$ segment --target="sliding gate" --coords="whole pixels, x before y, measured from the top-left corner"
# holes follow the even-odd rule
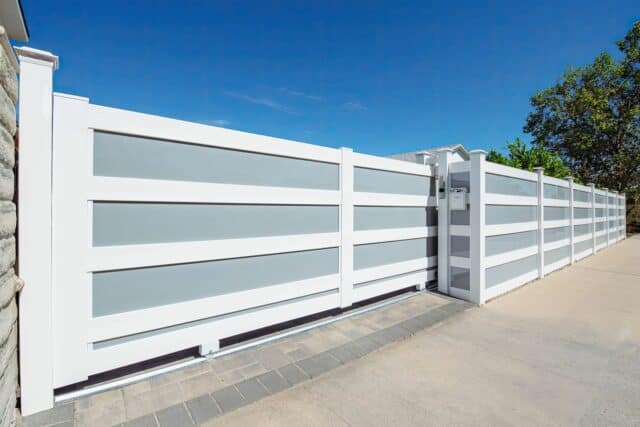
[[[408,287],[421,287],[434,278],[436,225],[427,223],[426,207],[431,204],[432,167],[355,153],[346,148],[333,149],[94,105],[85,98],[51,93],[51,85],[34,83],[23,70],[45,65],[26,61],[23,53],[21,129],[21,147],[41,147],[38,151],[26,149],[21,157],[21,173],[27,175],[28,184],[20,189],[21,207],[31,213],[20,220],[21,231],[38,224],[49,228],[51,236],[31,236],[21,244],[20,263],[28,289],[21,301],[21,327],[28,331],[21,340],[21,369],[23,411],[26,415],[52,406],[54,389],[87,380],[88,376],[198,345],[203,353],[216,350],[219,339],[338,307]],[[24,131],[22,125],[52,126],[52,143]],[[40,198],[50,192],[50,209],[30,210]],[[41,115],[42,98],[52,97],[52,115]],[[44,167],[49,155],[51,173],[34,173]]]

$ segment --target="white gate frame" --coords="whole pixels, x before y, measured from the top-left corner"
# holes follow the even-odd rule
[[[426,281],[435,279],[436,257],[423,257],[354,270],[354,252],[357,245],[426,238],[437,235],[436,226],[354,230],[354,210],[356,206],[394,207],[399,206],[426,208],[435,204],[435,198],[429,196],[429,181],[433,174],[433,167],[357,153],[348,148],[337,149],[293,142],[94,105],[87,98],[53,92],[53,71],[57,68],[58,58],[50,53],[29,48],[18,48],[20,63],[20,128],[19,273],[26,283],[20,297],[20,363],[22,414],[28,415],[53,407],[55,388],[87,380],[87,376],[186,348],[199,345],[202,352],[215,351],[221,338],[351,304],[411,286],[424,289]],[[91,246],[93,201],[331,205],[340,207],[338,232],[254,238],[227,239],[222,246],[217,241],[179,242],[130,246]],[[95,272],[338,247],[339,253],[338,273],[261,288],[92,318],[91,275]],[[93,130],[330,163],[339,166],[339,190],[327,190],[93,176]],[[413,175],[427,181],[425,195],[354,191],[356,168]],[[229,313],[235,314],[209,322],[99,349],[92,344]],[[238,311],[267,304],[266,308],[235,316]]]

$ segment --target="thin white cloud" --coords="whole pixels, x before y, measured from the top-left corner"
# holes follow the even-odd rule
[[[261,97],[255,97],[240,93],[232,91],[225,91],[224,93],[225,95],[251,103],[264,106],[272,109],[290,114],[297,114],[294,110],[287,106],[279,103],[269,98]]]
[[[309,100],[317,102],[319,102],[323,100],[324,99],[320,96],[309,94],[299,91],[293,90],[286,88],[280,88],[281,91],[287,94],[292,96],[299,97]]]
[[[230,121],[223,119],[216,119],[209,122],[213,125],[218,126],[222,126],[222,127],[230,125],[231,123]]]
[[[368,107],[362,103],[358,101],[350,101],[345,103],[341,106],[346,109],[350,111],[364,111],[368,110]]]

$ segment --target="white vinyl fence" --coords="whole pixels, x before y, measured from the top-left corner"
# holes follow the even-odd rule
[[[409,287],[424,288],[426,282],[435,279],[437,231],[434,206],[432,167],[356,153],[347,148],[327,148],[111,108],[91,104],[87,98],[51,93],[51,75],[32,82],[25,73],[21,82],[21,120],[34,126],[53,129],[52,142],[42,135],[21,139],[21,147],[38,146],[40,152],[20,157],[25,181],[20,190],[20,206],[33,216],[21,219],[20,229],[29,229],[37,224],[50,231],[50,247],[42,246],[43,236],[32,235],[21,242],[20,267],[29,292],[22,298],[20,320],[24,333],[21,344],[22,408],[26,415],[52,406],[54,389],[83,381],[92,375],[195,346],[203,353],[217,350],[220,339],[353,303]],[[52,98],[53,116],[42,115],[38,108],[46,97]],[[47,67],[47,63],[31,62],[21,55],[25,67]],[[50,169],[41,169],[49,158]],[[30,210],[35,204],[46,208]]]
[[[449,237],[449,294],[481,304],[497,296],[587,256],[625,237],[625,196],[614,192],[574,183],[571,177],[565,180],[544,176],[543,171],[529,172],[486,161],[484,151],[474,151],[469,162],[456,163],[449,166],[449,188],[465,188],[469,193],[469,210],[450,211]]]
[[[87,380],[90,376],[195,346],[202,354],[218,350],[220,339],[328,310],[349,307],[354,303],[410,287],[422,289],[437,278],[439,291],[481,304],[520,285],[569,264],[625,237],[624,196],[587,186],[486,162],[484,151],[471,152],[470,161],[456,160],[448,149],[438,151],[436,164],[413,163],[290,141],[90,104],[88,98],[52,93],[52,77],[58,58],[46,52],[21,48],[19,216],[19,273],[26,283],[20,298],[20,371],[22,410],[24,416],[53,406],[55,389]]]

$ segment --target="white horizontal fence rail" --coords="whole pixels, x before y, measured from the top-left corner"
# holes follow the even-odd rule
[[[470,259],[462,261],[455,257],[451,257],[453,267],[470,268],[471,289],[477,288],[478,292],[459,293],[455,295],[481,304],[526,283],[579,260],[625,237],[624,195],[575,183],[572,178],[562,179],[545,176],[542,168],[533,173],[485,161],[484,152],[475,152],[468,163],[471,171],[471,225],[470,229],[471,247]],[[461,231],[451,228],[452,235]]]
[[[413,286],[423,290],[426,282],[436,280],[437,252],[437,219],[431,166],[354,153],[348,148],[334,149],[95,105],[85,98],[52,93],[52,177],[47,189],[51,194],[51,269],[49,306],[52,310],[49,337],[33,336],[52,342],[50,351],[22,358],[24,372],[37,368],[52,381],[31,384],[23,396],[25,415],[52,406],[54,389],[87,380],[93,375],[191,347],[199,347],[201,352],[215,351],[223,338],[332,309],[348,307],[357,302]]]

